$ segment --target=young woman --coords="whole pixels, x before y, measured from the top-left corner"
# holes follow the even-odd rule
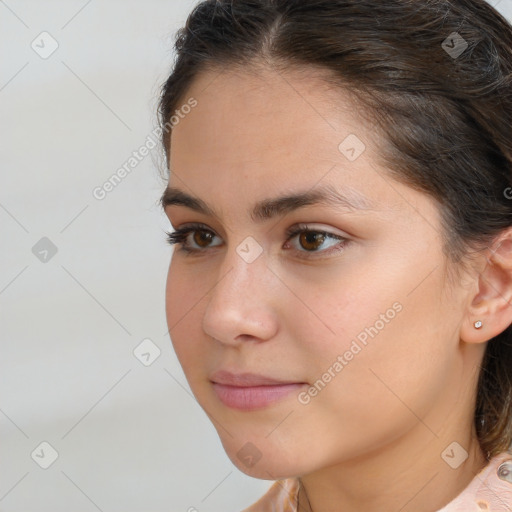
[[[484,0],[207,0],[198,4],[177,36],[175,65],[163,87],[159,111],[170,182],[160,201],[174,229],[168,240],[177,245],[168,272],[166,312],[172,343],[195,397],[213,423],[232,462],[247,475],[275,481],[266,494],[246,511],[356,512],[512,511],[512,228],[512,26]]]

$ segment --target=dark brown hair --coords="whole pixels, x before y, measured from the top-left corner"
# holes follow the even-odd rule
[[[512,225],[512,27],[496,10],[483,0],[205,0],[196,5],[176,37],[174,67],[162,88],[159,109],[163,148],[169,165],[171,127],[169,121],[184,99],[191,84],[200,72],[235,68],[247,72],[263,63],[276,69],[297,68],[320,70],[323,79],[355,97],[383,135],[382,160],[394,178],[430,195],[439,205],[443,220],[444,250],[453,262],[464,262],[463,257],[488,246],[500,231]],[[475,408],[475,426],[482,450],[491,456],[509,448],[512,441],[512,326],[488,342],[480,371]]]

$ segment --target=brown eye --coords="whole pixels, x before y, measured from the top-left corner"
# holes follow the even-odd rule
[[[337,234],[326,232],[319,230],[309,229],[305,224],[297,228],[291,228],[286,231],[287,240],[283,248],[286,249],[292,248],[297,257],[310,258],[316,257],[316,252],[321,256],[325,256],[343,251],[349,242],[349,239]],[[205,254],[213,248],[223,244],[216,243],[212,243],[217,236],[215,233],[201,225],[194,224],[189,226],[177,229],[172,233],[167,233],[167,240],[170,245],[178,244],[179,250],[190,255],[197,254],[195,255]]]
[[[208,247],[208,245],[212,240],[214,235],[211,232],[202,230],[195,230],[193,233],[193,240],[199,247],[203,248]]]
[[[322,244],[325,240],[325,234],[320,232],[308,231],[304,231],[299,235],[299,240],[301,245],[304,249],[313,251],[318,249]]]
[[[285,233],[288,238],[284,248],[287,249],[291,248],[294,249],[294,253],[297,257],[308,258],[320,258],[338,253],[343,251],[349,242],[349,239],[343,236],[314,228],[305,224],[301,224],[297,226],[289,228]]]
[[[194,224],[189,226],[178,229],[171,233],[167,232],[167,240],[170,245],[178,245],[180,251],[184,251],[186,253],[203,253],[211,248],[216,247],[220,244],[210,244],[216,236],[213,232],[203,227],[203,226]]]

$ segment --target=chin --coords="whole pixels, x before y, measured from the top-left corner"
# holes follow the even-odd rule
[[[304,464],[304,461],[296,460],[298,455],[297,450],[290,449],[286,449],[281,445],[275,445],[263,436],[259,440],[254,438],[245,440],[240,436],[232,438],[224,432],[221,441],[224,449],[233,464],[242,472],[254,478],[266,480],[272,480],[288,478],[302,473],[301,463]]]

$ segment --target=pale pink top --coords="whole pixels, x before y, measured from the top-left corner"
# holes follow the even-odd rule
[[[450,502],[441,509],[431,512],[512,512],[512,452],[508,451],[499,454],[492,458],[487,465],[477,474],[463,491]],[[299,484],[297,477],[275,481],[264,496],[248,508],[241,512],[298,512],[297,503]]]

